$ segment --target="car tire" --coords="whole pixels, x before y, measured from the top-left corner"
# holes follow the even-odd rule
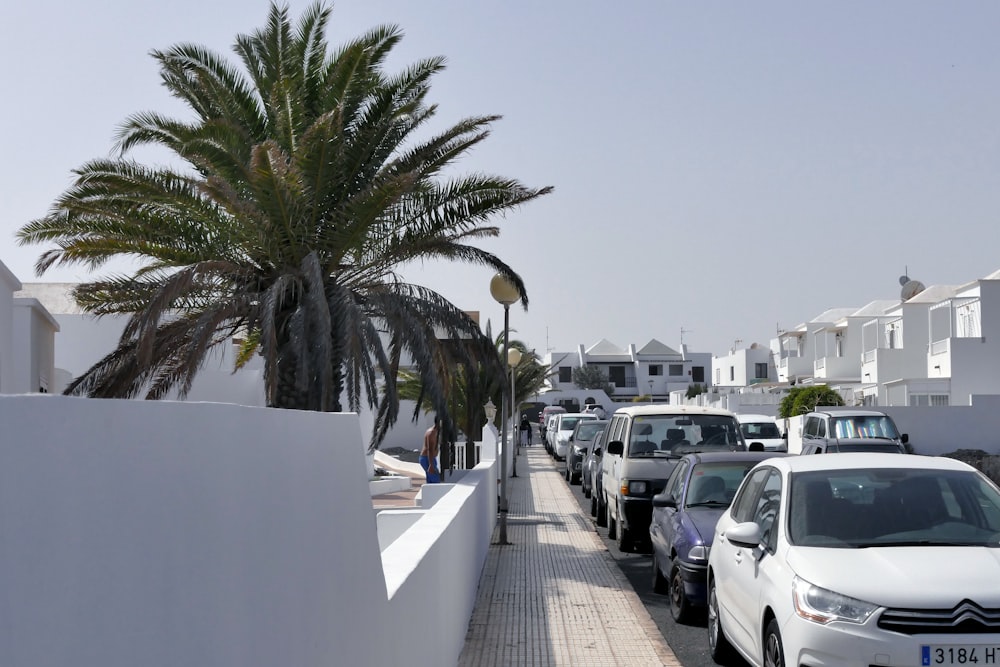
[[[710,577],[708,588],[708,602],[707,623],[710,655],[717,664],[725,665],[733,658],[734,650],[725,635],[719,611],[716,589],[714,578]]]
[[[596,513],[596,520],[597,526],[602,527],[607,526],[607,513],[605,505],[600,494],[594,494],[597,498]]]
[[[567,466],[563,476],[566,482],[571,483],[571,472],[570,474],[568,463]]]
[[[766,628],[764,638],[764,648],[763,663],[764,667],[784,667],[783,646],[777,620],[771,619]]]
[[[592,497],[591,489],[589,485],[583,485],[583,478],[581,478],[581,490],[584,496],[584,498],[588,499]]]
[[[654,592],[660,594],[666,594],[669,592],[668,581],[663,575],[660,566],[659,560],[654,549],[652,560],[652,587]]]
[[[596,518],[598,514],[598,507],[597,498],[596,494],[592,493],[590,494],[591,504],[590,510],[591,516]]]
[[[616,542],[618,548],[621,553],[630,553],[634,548],[632,534],[631,530],[625,528],[622,524],[621,517],[622,513],[619,506],[618,516]]]
[[[689,624],[694,616],[694,609],[692,603],[687,597],[684,590],[684,585],[678,560],[675,558],[671,561],[669,577],[667,581],[668,594],[670,602],[670,608],[671,614],[675,622],[682,624]]]

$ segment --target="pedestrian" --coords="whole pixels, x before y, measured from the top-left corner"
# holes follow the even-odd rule
[[[419,458],[419,463],[424,470],[427,483],[439,483],[441,480],[437,459],[439,448],[440,417],[435,416],[433,425],[425,431],[423,445]]]
[[[522,414],[519,428],[520,430],[520,446],[531,446],[531,425],[526,414]]]

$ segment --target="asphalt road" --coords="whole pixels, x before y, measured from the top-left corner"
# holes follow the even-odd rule
[[[717,667],[709,654],[706,619],[703,614],[693,625],[682,625],[675,622],[671,616],[667,597],[652,591],[652,555],[641,553],[621,553],[614,541],[607,539],[607,528],[598,528],[590,513],[591,501],[583,496],[580,485],[572,485],[571,489],[584,515],[594,521],[594,528],[643,603],[673,652],[684,667]],[[748,667],[748,663],[736,658],[727,667]],[[565,471],[565,463],[556,463],[557,469]]]

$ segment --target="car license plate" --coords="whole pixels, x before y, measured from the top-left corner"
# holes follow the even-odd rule
[[[991,665],[1000,665],[1000,644],[990,645],[963,645],[921,645],[921,665],[925,667],[959,665],[972,665],[976,666]]]

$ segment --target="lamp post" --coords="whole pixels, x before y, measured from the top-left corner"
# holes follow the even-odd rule
[[[502,428],[500,465],[501,471],[501,494],[499,511],[500,515],[500,527],[499,544],[504,545],[509,544],[507,537],[507,522],[508,504],[507,481],[507,428],[506,401],[501,400],[501,424]],[[504,344],[503,359],[508,359],[509,341],[509,307],[520,298],[515,286],[504,276],[498,273],[490,280],[490,292],[493,298],[504,307]]]
[[[513,448],[513,456],[511,477],[517,477],[516,468],[516,462],[520,447],[519,427],[516,415],[515,368],[520,362],[522,357],[521,351],[516,348],[510,348],[507,353],[507,362],[510,369],[511,395],[510,393],[510,407],[512,439],[516,439],[516,443]]]
[[[649,395],[650,397],[650,402],[652,405],[653,401],[653,388],[654,380],[650,379],[648,382],[650,389]]]

